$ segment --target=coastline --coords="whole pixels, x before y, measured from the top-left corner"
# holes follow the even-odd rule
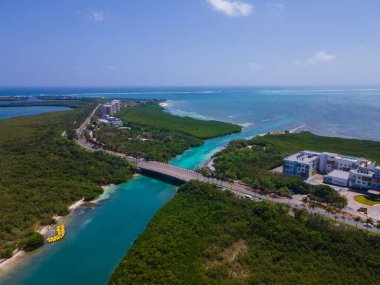
[[[104,192],[98,197],[92,201],[88,202],[84,201],[84,199],[79,200],[75,202],[68,207],[69,211],[69,214],[65,216],[55,216],[53,217],[56,222],[56,224],[52,225],[47,225],[36,231],[37,232],[44,236],[45,240],[51,232],[55,231],[55,225],[58,224],[62,219],[74,214],[75,214],[75,210],[87,204],[95,204],[103,200],[108,199],[109,195],[116,189],[118,185],[112,184],[101,186]],[[16,249],[11,257],[6,259],[0,259],[0,276],[4,274],[15,266],[25,258],[30,253],[23,250]]]

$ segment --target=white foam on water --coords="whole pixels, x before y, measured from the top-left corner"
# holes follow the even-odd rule
[[[254,125],[256,123],[248,122],[246,123],[242,123],[238,125],[242,126],[240,127],[247,128]]]

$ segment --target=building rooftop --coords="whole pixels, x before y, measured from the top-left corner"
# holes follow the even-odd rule
[[[345,171],[338,170],[334,170],[325,176],[333,178],[335,178],[348,179],[349,177],[349,172]]]
[[[375,190],[368,190],[367,193],[373,195],[380,196],[380,192]]]
[[[302,151],[304,152],[299,152],[290,156],[284,159],[291,161],[301,162],[305,163],[309,163],[319,158],[320,153],[308,151]]]
[[[338,156],[338,154],[334,153],[326,152],[322,152],[322,154],[326,154],[332,156]]]

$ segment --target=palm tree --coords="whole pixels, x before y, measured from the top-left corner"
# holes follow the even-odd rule
[[[363,220],[358,216],[357,215],[354,219],[354,221],[356,222],[356,226],[357,228],[358,222],[360,222]]]
[[[373,225],[374,223],[373,219],[369,217],[368,217],[365,222],[367,223],[365,224],[369,224]]]
[[[306,196],[302,199],[302,203],[304,204],[304,208],[305,207],[309,200],[310,199]]]
[[[317,202],[313,201],[310,201],[309,206],[312,211],[313,213],[314,211],[314,210],[317,206]]]
[[[366,233],[368,231],[368,227],[369,225],[373,225],[373,223],[374,223],[372,218],[368,217],[365,222],[366,224]]]
[[[377,231],[377,235],[379,233],[380,225],[380,220],[378,220],[376,225]]]

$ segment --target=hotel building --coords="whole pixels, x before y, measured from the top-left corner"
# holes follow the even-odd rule
[[[303,151],[287,157],[283,161],[283,172],[284,174],[301,176],[305,180],[317,173],[323,174],[325,183],[336,185],[344,187],[349,187],[363,189],[380,189],[380,167],[375,165],[376,163],[365,159],[325,152],[322,153],[309,151]]]
[[[102,110],[102,115],[105,116],[105,115],[112,116],[116,113],[121,110],[121,101],[119,100],[114,100],[112,101],[102,105],[101,112]]]

